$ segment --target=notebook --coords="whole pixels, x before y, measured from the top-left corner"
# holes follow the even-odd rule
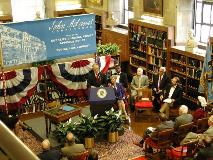
[[[70,106],[66,106],[66,105],[62,107],[62,110],[66,111],[70,111],[75,110],[75,107]]]

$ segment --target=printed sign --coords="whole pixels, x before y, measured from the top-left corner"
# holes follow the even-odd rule
[[[94,53],[96,52],[96,42],[95,19],[95,14],[86,14],[84,15],[78,15],[60,18],[47,19],[34,21],[30,21],[17,23],[4,24],[0,25],[0,34],[1,44],[3,59],[3,66],[11,66],[26,63],[36,62],[46,60],[50,60],[54,59]]]

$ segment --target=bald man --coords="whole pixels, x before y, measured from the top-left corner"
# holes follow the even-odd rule
[[[75,141],[74,135],[70,132],[69,132],[66,137],[67,143],[67,145],[61,149],[62,153],[62,155],[68,157],[66,158],[71,159],[77,155],[78,155],[84,152],[85,150],[85,148],[83,144],[76,144]]]
[[[92,69],[89,73],[87,79],[87,84],[88,88],[93,87],[95,87],[106,86],[107,80],[106,81],[106,76],[101,72],[100,71],[99,65],[96,63],[94,63],[92,67]]]
[[[61,154],[59,150],[52,150],[50,144],[49,140],[47,139],[45,139],[41,144],[43,150],[44,151],[37,156],[42,160],[60,160],[61,156]]]
[[[134,112],[134,105],[136,96],[142,96],[137,94],[141,92],[138,91],[143,88],[148,87],[149,85],[148,77],[145,75],[143,75],[143,70],[140,66],[137,70],[137,74],[134,76],[133,77],[131,84],[131,93],[130,104],[130,108],[131,112]]]

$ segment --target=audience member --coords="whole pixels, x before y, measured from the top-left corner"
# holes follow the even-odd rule
[[[197,157],[194,159],[199,160],[212,160],[213,158],[213,142],[212,137],[206,136],[205,136],[203,141],[205,146],[205,147],[199,150],[197,154]]]
[[[142,95],[142,93],[140,91],[142,88],[150,86],[149,85],[149,81],[147,76],[145,75],[143,75],[143,70],[140,66],[137,70],[137,75],[133,76],[133,78],[131,84],[131,90],[130,105],[130,109],[133,113],[134,109],[134,105],[136,96],[137,96],[141,97]]]
[[[198,96],[197,107],[193,114],[193,121],[195,122],[199,119],[200,119],[204,118],[206,114],[204,108],[205,107],[204,100],[206,102],[205,98],[201,96]]]
[[[124,88],[121,83],[117,83],[116,80],[117,77],[114,75],[110,77],[111,84],[110,82],[109,86],[111,86],[114,90],[117,102],[119,109],[119,111],[120,109],[125,116],[127,120],[128,118],[129,120],[129,117],[126,111],[125,106],[124,100],[125,98],[125,92]]]
[[[169,107],[176,107],[182,104],[182,89],[179,84],[179,78],[177,77],[173,77],[171,81],[171,85],[169,85],[165,91],[166,92],[164,96],[162,92],[160,98],[160,99],[164,101],[162,102],[165,102],[162,106],[160,110],[161,113],[165,112],[168,118],[169,116]]]
[[[84,145],[82,144],[76,144],[75,141],[74,135],[70,132],[69,132],[66,137],[67,143],[68,144],[64,146],[66,147],[61,148],[62,154],[64,156],[68,158],[69,159],[71,159],[77,155],[82,154],[85,150]]]
[[[121,66],[120,65],[116,65],[115,67],[116,73],[112,74],[117,76],[116,82],[121,83],[126,90],[128,87],[128,81],[127,74],[125,72],[121,72]]]
[[[98,160],[98,154],[96,150],[92,149],[89,154],[88,160]]]
[[[14,113],[12,112],[8,114],[4,111],[1,111],[0,109],[0,119],[6,126],[12,130],[15,128],[16,123],[17,123],[19,118],[18,117],[15,112],[14,110]]]
[[[100,69],[98,64],[96,63],[94,63],[92,67],[93,67],[91,71],[88,74],[87,80],[87,84],[88,88],[92,87],[96,87],[105,86],[107,82],[106,77],[101,71],[100,73]]]
[[[174,127],[176,129],[181,125],[182,125],[192,122],[193,118],[194,117],[190,114],[188,114],[188,107],[185,105],[181,105],[179,109],[179,115],[180,116],[176,117]]]
[[[208,122],[209,128],[202,134],[207,135],[209,135],[207,136],[213,137],[213,115],[211,115],[208,120]]]
[[[42,160],[60,160],[61,156],[61,154],[59,150],[54,150],[50,148],[50,143],[48,139],[46,139],[41,143],[43,151],[43,152],[38,155],[38,157]]]
[[[163,131],[169,129],[173,129],[174,127],[174,122],[170,120],[169,121],[167,117],[164,113],[160,113],[159,116],[160,121],[161,121],[159,125],[158,124],[156,128],[152,127],[148,127],[144,133],[143,138],[140,142],[139,146],[141,146],[142,147],[145,140],[145,139],[149,137],[154,138],[157,136],[158,132]]]
[[[153,80],[152,87],[154,99],[153,102],[154,111],[158,112],[160,108],[161,101],[160,100],[160,94],[162,94],[166,88],[167,88],[170,83],[170,79],[167,75],[166,72],[166,68],[164,67],[160,67],[159,72],[157,75],[154,75]]]

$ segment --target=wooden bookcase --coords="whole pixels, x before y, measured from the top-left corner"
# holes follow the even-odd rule
[[[115,44],[119,45],[120,49],[120,60],[121,62],[125,62],[129,60],[128,43],[128,30],[120,28],[106,28],[104,29],[103,30],[102,38],[103,40],[103,44],[110,43],[117,43]]]
[[[89,8],[85,8],[85,12],[88,13],[94,13],[96,16],[95,20],[96,28],[96,41],[97,45],[98,43],[102,43],[102,34],[103,30],[106,26],[106,24],[107,12],[102,10],[100,10]]]
[[[54,14],[55,17],[60,17],[74,15],[85,14],[86,13],[84,9],[83,8],[79,8],[79,9],[68,10],[60,11],[55,11]]]
[[[200,81],[200,76],[201,76],[204,59],[205,54],[206,50],[199,50],[195,53],[189,52],[185,50],[185,46],[175,46],[171,48],[171,50],[170,55],[169,55],[167,60],[170,61],[169,65],[171,77],[177,76],[180,78],[180,82],[182,86],[184,94],[183,95],[185,99],[190,101],[196,103],[198,95],[198,89]]]
[[[146,21],[134,19],[130,19],[129,22],[129,50],[130,62],[129,73],[133,75],[135,74],[138,67],[141,66],[143,69],[145,74],[149,77],[150,83],[152,83],[154,73],[155,75],[159,69],[159,67],[163,66],[167,67],[167,55],[170,51],[170,46],[174,44],[174,27],[172,26],[168,26],[161,24],[151,23]]]

